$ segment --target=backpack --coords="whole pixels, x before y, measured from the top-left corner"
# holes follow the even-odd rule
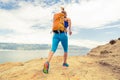
[[[64,23],[64,14],[62,13],[57,13],[55,14],[54,15],[53,22],[53,26],[52,30],[54,31],[55,30],[59,30],[64,31],[65,30]]]

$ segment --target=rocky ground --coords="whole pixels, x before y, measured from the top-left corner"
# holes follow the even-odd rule
[[[108,43],[104,45],[99,46],[91,50],[88,54],[90,56],[99,57],[100,59],[98,62],[103,65],[107,66],[113,70],[114,72],[119,73],[120,73],[120,40],[112,40]],[[112,43],[111,45],[110,42],[115,42],[113,43],[115,44]]]
[[[63,58],[62,56],[58,56],[54,57],[53,58],[50,64],[50,67],[49,74],[44,74],[42,71],[44,62],[48,59],[46,59],[44,58],[31,60],[26,62],[18,62],[14,63],[10,62],[8,63],[0,64],[0,80],[120,80],[120,59],[119,61],[120,57],[120,40],[117,40],[115,44],[109,44],[109,43],[105,45],[99,46],[91,50],[87,55],[83,56],[76,56],[68,57],[68,62],[70,66],[68,68],[62,67]]]

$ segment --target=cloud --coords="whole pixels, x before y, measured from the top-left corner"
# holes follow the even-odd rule
[[[22,2],[21,5],[21,7],[17,9],[9,10],[0,9],[0,23],[1,21],[0,26],[0,30],[4,30],[4,34],[2,35],[0,35],[0,42],[6,42],[23,43],[49,43],[47,42],[51,43],[51,41],[49,41],[51,37],[50,34],[50,32],[51,28],[50,30],[52,23],[51,24],[52,17],[52,13],[51,15],[52,10],[51,9],[53,8],[45,8],[47,9],[40,7],[42,6],[35,6],[31,4],[28,3],[28,4]],[[9,32],[9,35],[6,31],[8,30],[12,31],[14,32]],[[33,26],[35,27],[35,26],[39,28],[34,29]],[[46,36],[43,36],[44,35]]]
[[[45,9],[39,6],[33,6],[32,4],[29,4],[21,6],[21,8],[9,11],[7,10],[0,10],[0,22],[3,24],[0,24],[1,27],[0,28],[3,28],[12,29],[18,32],[26,32],[26,29],[28,33],[30,29],[31,32],[32,29],[30,28],[34,25],[39,24],[37,23],[42,24],[50,25],[46,27],[52,26],[51,25],[51,22],[52,18],[51,9],[49,8]]]
[[[116,20],[118,21],[114,21],[110,23],[109,23],[95,29],[101,29],[114,28],[119,28],[120,26],[120,20]]]
[[[78,40],[74,39],[70,39],[69,41],[71,45],[75,45],[89,48],[93,48],[97,46],[105,44],[107,42],[102,42],[90,40],[87,40],[83,39],[85,40],[81,39],[76,39]]]
[[[89,2],[82,0],[81,1],[81,2],[77,4],[75,3],[70,3],[65,5],[65,9],[67,10],[68,14],[68,15],[72,20],[72,26],[76,26],[82,28],[91,28],[100,27],[104,25],[112,22],[113,21],[120,19],[120,4],[119,6],[120,1],[118,0],[90,0]],[[42,23],[48,24],[50,25],[51,23],[50,22],[52,18],[52,13],[55,8],[58,8],[58,5],[60,6],[60,4],[53,5],[49,6],[51,7],[46,7],[44,8],[40,6],[42,5],[38,5],[36,6],[34,5],[35,3],[36,2],[37,5],[39,3],[39,1],[36,1],[33,3],[32,2],[30,3],[24,1],[20,1],[18,2],[19,6],[22,6],[19,9],[15,10],[14,10],[10,13],[13,14],[18,18],[16,19],[22,19],[21,21],[29,22],[27,23],[30,24],[34,22],[35,22],[36,25],[36,22],[40,23],[44,24]],[[5,0],[8,1],[10,0]],[[42,20],[43,19],[45,20]]]
[[[104,25],[113,22],[111,21],[115,21],[119,19],[120,19],[120,14],[119,16],[120,12],[120,1],[118,0],[90,0],[89,2],[83,1],[82,0],[81,4],[69,4],[66,8],[68,13],[72,20],[73,26],[75,26],[83,28],[93,28],[100,27]]]
[[[1,0],[1,2],[6,3],[10,1],[11,0]]]
[[[36,31],[32,33],[28,34],[11,34],[3,35],[5,36],[0,35],[0,42],[4,42],[15,43],[25,43],[29,44],[33,43],[34,45],[34,43],[41,44],[50,44],[52,39],[50,38],[52,38],[52,34],[50,34],[50,32],[46,30],[39,30],[41,31]]]
[[[9,29],[0,29],[0,35],[6,35],[10,33],[12,33],[10,34],[14,33],[14,31]]]

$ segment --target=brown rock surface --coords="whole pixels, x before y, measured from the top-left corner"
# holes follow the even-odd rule
[[[120,76],[120,40],[114,40],[117,41],[113,44],[110,44],[110,42],[107,44],[100,46],[97,47],[91,50],[88,54],[88,55],[96,57],[99,57],[101,59],[97,61],[99,62],[99,63],[112,69],[112,71],[119,74]]]
[[[109,68],[101,65],[97,62],[101,59],[99,58],[88,56],[78,56],[70,57],[68,58],[68,62],[70,66],[67,68],[62,67],[62,65],[63,57],[59,56],[58,57],[54,57],[51,62],[50,67],[49,74],[44,74],[42,71],[43,65],[46,60],[47,59],[37,59],[22,63],[9,63],[1,64],[0,67],[0,80],[118,80],[120,79],[119,74],[114,72]]]
[[[115,56],[120,55],[120,40],[116,40],[116,43],[111,45],[112,44],[108,43],[104,45],[102,45],[92,49],[88,54],[88,55],[95,56],[108,56],[106,57],[111,56]]]

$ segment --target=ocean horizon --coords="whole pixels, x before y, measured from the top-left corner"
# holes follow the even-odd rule
[[[1,48],[0,53],[0,64],[8,62],[22,62],[37,58],[47,58],[48,54],[50,50],[51,49],[41,50],[2,50]],[[68,53],[69,56],[75,56],[86,55],[87,54],[89,50],[87,49],[80,49],[82,50],[78,49],[74,50],[76,49],[70,49]],[[58,49],[55,53],[54,56],[62,56],[64,53],[62,49]]]

